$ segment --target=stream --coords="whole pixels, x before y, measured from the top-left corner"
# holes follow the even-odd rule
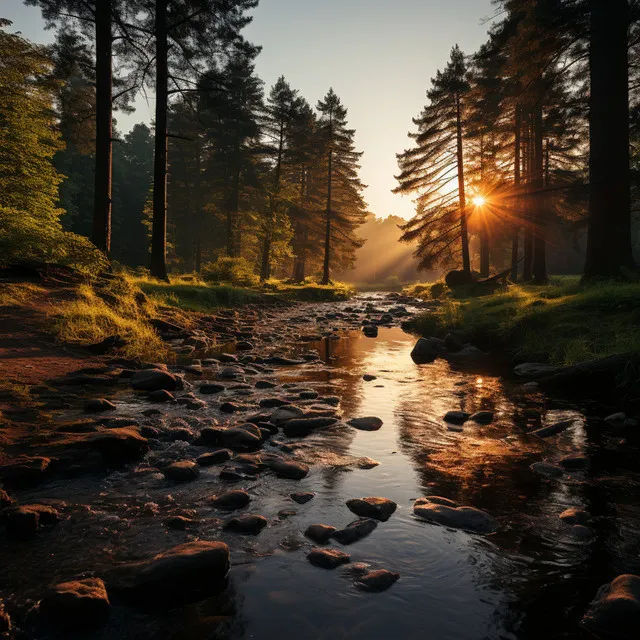
[[[98,575],[114,564],[144,558],[191,539],[224,540],[231,548],[232,566],[228,588],[221,596],[154,614],[115,604],[107,626],[80,637],[100,640],[111,638],[202,640],[212,638],[293,639],[305,638],[481,640],[588,639],[578,622],[599,586],[619,574],[640,572],[640,459],[637,442],[626,441],[602,420],[610,408],[550,399],[485,360],[459,365],[443,359],[417,366],[409,356],[416,339],[394,324],[380,327],[375,339],[337,318],[335,335],[285,345],[291,358],[316,351],[320,359],[243,377],[247,384],[206,399],[211,406],[197,413],[176,405],[162,409],[166,421],[196,416],[236,422],[240,417],[220,414],[218,404],[226,400],[251,403],[263,398],[314,391],[321,397],[337,396],[342,417],[378,416],[384,423],[379,431],[361,431],[343,424],[295,440],[276,434],[263,451],[286,451],[311,468],[303,480],[282,479],[267,472],[231,485],[219,478],[220,465],[203,468],[197,481],[173,485],[158,471],[159,461],[192,459],[207,450],[185,441],[162,442],[141,463],[108,473],[61,479],[15,493],[22,503],[46,501],[63,506],[66,520],[29,542],[1,542],[0,595],[28,618],[28,605],[38,599],[38,586],[79,576]],[[400,573],[400,579],[384,593],[368,593],[356,588],[348,564],[331,571],[312,566],[305,557],[315,545],[303,535],[308,526],[318,522],[342,528],[357,518],[344,506],[347,499],[378,495],[397,502],[397,511],[368,536],[346,548],[354,562]],[[501,525],[494,534],[482,536],[425,522],[413,515],[413,501],[427,495],[444,497],[489,512]],[[228,516],[211,507],[210,496],[230,487],[247,489],[252,502],[239,512],[265,515],[270,525],[255,537],[220,530]],[[368,294],[344,303],[298,305],[296,315],[308,314],[308,331],[315,333],[319,315],[369,304],[379,307],[390,304],[382,294]],[[540,461],[560,462],[566,456],[585,456],[585,467],[551,479],[532,472],[530,465]],[[469,422],[454,430],[441,419],[449,410],[493,411],[496,419],[488,426]],[[593,538],[579,539],[558,515],[572,507],[590,513]],[[111,416],[137,416],[150,405],[123,387],[113,398],[118,408]],[[531,430],[573,418],[573,427],[545,440],[528,434]],[[274,316],[274,346],[282,348],[293,311]],[[197,526],[180,532],[161,524],[175,514],[197,519]],[[289,497],[292,492],[314,492],[314,499],[299,505]],[[278,387],[256,391],[252,383],[257,378],[272,380]],[[59,422],[79,418],[79,410],[60,411]],[[216,376],[188,377],[196,392],[200,379],[216,380]],[[39,639],[59,637],[42,631]]]

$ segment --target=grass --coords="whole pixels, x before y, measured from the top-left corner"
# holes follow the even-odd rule
[[[354,289],[351,285],[339,282],[335,282],[328,285],[323,285],[316,283],[307,281],[301,284],[292,284],[277,280],[272,279],[267,281],[263,286],[264,292],[270,292],[288,300],[292,300],[314,302],[326,302],[347,300],[353,295]]]
[[[153,315],[155,307],[137,288],[127,281],[116,280],[106,286],[98,288],[90,285],[79,285],[75,298],[60,305],[51,312],[54,333],[62,341],[74,344],[92,344],[114,335],[120,335],[128,343],[121,350],[123,355],[156,361],[170,357],[170,352],[154,330],[149,321]]]
[[[0,285],[0,306],[24,305],[38,295],[42,295],[45,291],[42,287],[28,282],[23,282],[11,283],[7,282]]]
[[[432,312],[421,314],[410,323],[410,328],[421,335],[441,335],[452,332],[479,346],[501,346],[510,351],[516,358],[548,362],[552,364],[570,365],[615,354],[640,351],[640,283],[602,283],[590,285],[581,284],[578,277],[567,277],[552,278],[550,285],[539,287],[513,285],[490,296],[475,298],[455,299],[449,295],[443,298],[442,306]]]

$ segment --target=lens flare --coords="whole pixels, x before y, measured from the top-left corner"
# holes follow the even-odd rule
[[[484,205],[486,203],[486,199],[482,196],[476,196],[472,199],[473,203],[476,207],[480,207]]]

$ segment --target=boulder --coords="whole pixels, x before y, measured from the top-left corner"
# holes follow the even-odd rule
[[[108,400],[104,398],[100,398],[96,399],[92,399],[85,404],[84,409],[85,413],[99,413],[103,412],[116,410],[116,405]]]
[[[308,561],[315,566],[327,569],[334,569],[343,564],[350,562],[350,555],[337,549],[328,549],[314,548],[307,556]]]
[[[201,394],[207,395],[211,395],[223,392],[226,389],[224,385],[213,383],[206,383],[200,385],[199,390]]]
[[[455,507],[429,502],[416,501],[414,504],[414,514],[419,518],[435,524],[481,534],[489,534],[498,529],[499,525],[498,521],[487,513],[476,508],[464,506],[460,507]]]
[[[144,456],[149,450],[148,441],[134,428],[117,428],[104,431],[92,436],[86,441],[89,446],[95,450],[99,451],[107,461],[116,464],[120,464],[138,460]]]
[[[236,451],[253,451],[259,449],[263,444],[262,434],[257,426],[250,424],[249,424],[222,430],[219,435],[219,444],[226,448]]]
[[[470,416],[469,420],[476,422],[476,423],[486,425],[491,423],[494,419],[494,413],[491,411],[480,411],[475,413]]]
[[[255,384],[255,388],[260,389],[272,389],[278,386],[276,383],[266,380],[258,380]]]
[[[470,414],[462,411],[448,411],[443,418],[444,421],[456,425],[461,425],[465,422],[470,419]]]
[[[39,608],[42,615],[57,626],[69,629],[78,630],[96,627],[105,622],[110,612],[110,602],[104,582],[99,578],[86,578],[81,580],[60,583],[52,587],[39,603]]]
[[[234,518],[230,520],[224,525],[224,529],[229,531],[246,535],[256,535],[266,527],[268,523],[266,518],[260,515],[255,515],[245,515]]]
[[[433,337],[428,338],[420,338],[414,347],[411,353],[412,360],[417,364],[423,364],[432,362],[446,351],[446,348],[443,340]]]
[[[251,499],[248,493],[243,490],[230,490],[212,497],[211,502],[214,507],[225,510],[234,510],[239,509],[249,504]]]
[[[375,520],[366,518],[357,520],[351,523],[344,528],[333,532],[332,537],[342,544],[346,545],[354,543],[365,537],[377,528],[377,523]]]
[[[370,324],[368,325],[363,326],[362,331],[365,336],[371,338],[376,338],[378,335],[378,328],[376,325]]]
[[[177,377],[165,370],[159,369],[146,369],[137,372],[131,377],[130,382],[132,389],[139,391],[153,391],[160,390],[173,391],[179,388],[179,383]]]
[[[297,492],[290,494],[291,499],[295,502],[299,504],[305,504],[311,500],[315,497],[315,493],[311,492]]]
[[[380,418],[371,416],[366,417],[354,418],[348,421],[349,425],[357,429],[365,431],[375,431],[379,430],[383,426],[383,422]]]
[[[355,580],[355,585],[363,590],[371,592],[381,592],[390,588],[400,577],[399,573],[381,569],[382,570],[371,571],[366,573]]]
[[[637,638],[640,627],[640,576],[629,574],[617,576],[612,582],[601,587],[597,593],[582,621],[584,627],[598,637],[625,640],[631,640]]]
[[[586,511],[574,508],[569,508],[562,512],[559,516],[560,519],[567,524],[572,525],[586,525],[591,521],[591,517]]]
[[[309,472],[309,467],[302,463],[294,460],[290,460],[283,458],[276,458],[269,463],[270,468],[278,477],[290,479],[299,480],[307,476]]]
[[[198,466],[195,462],[187,460],[174,462],[162,469],[163,475],[169,480],[176,482],[188,482],[196,480],[199,476],[200,471]]]
[[[284,406],[289,404],[289,402],[281,398],[274,397],[272,398],[264,398],[259,401],[259,406],[262,408],[276,408]]]
[[[397,504],[389,499],[380,497],[366,497],[348,500],[346,504],[350,511],[363,518],[371,518],[382,521],[387,521],[397,508]]]
[[[279,426],[291,420],[304,417],[304,412],[301,408],[294,405],[286,405],[275,410],[271,415],[270,420],[274,425]]]
[[[306,530],[304,535],[319,544],[324,544],[328,542],[332,535],[336,531],[336,527],[322,524],[311,524]]]
[[[233,457],[233,453],[230,449],[226,449],[218,449],[214,451],[203,454],[196,459],[198,465],[205,467],[216,465],[227,461]]]

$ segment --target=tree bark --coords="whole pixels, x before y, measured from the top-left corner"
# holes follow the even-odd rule
[[[323,273],[321,284],[325,285],[329,284],[330,278],[330,256],[331,234],[331,218],[332,196],[332,150],[329,150],[328,155],[327,193],[326,219],[325,238]]]
[[[524,199],[523,216],[525,229],[524,234],[524,244],[523,248],[524,252],[523,277],[523,282],[529,282],[532,277],[533,249],[533,241],[532,218],[531,214],[533,205],[532,200],[533,196],[532,191],[533,159],[533,131],[531,114],[527,113],[528,125],[527,123],[524,165],[526,174],[526,195]]]
[[[516,205],[513,214],[514,221],[513,226],[511,265],[511,280],[517,283],[518,275],[519,249],[519,236],[520,226],[516,218],[519,214],[521,173],[521,109],[519,105],[516,105],[515,114],[515,134],[514,157],[514,181],[515,201]]]
[[[196,220],[195,256],[195,272],[199,275],[202,269],[202,244],[203,222],[202,191],[201,168],[201,147],[199,138],[196,143],[196,173],[195,180]]]
[[[535,227],[534,231],[532,272],[534,284],[545,284],[548,280],[546,265],[546,238],[547,224],[546,199],[544,193],[544,159],[543,136],[543,117],[542,104],[537,104],[534,109],[533,129],[534,133],[534,163],[532,184],[534,193],[534,219]]]
[[[467,221],[466,200],[464,176],[464,164],[462,134],[461,101],[460,96],[456,96],[457,130],[457,154],[458,176],[458,186],[460,217],[461,234],[462,256],[463,270],[468,279],[471,280],[471,275]]]
[[[629,127],[629,88],[628,31],[630,18],[628,0],[590,0],[590,78],[591,82],[590,105],[590,186],[589,219],[585,276],[589,278],[621,276],[624,269],[634,269],[631,236],[631,225]]]
[[[91,241],[108,257],[110,253],[111,237],[112,181],[112,86],[113,82],[112,61],[112,4],[111,0],[96,3],[95,16],[96,62],[96,125],[94,206]]]
[[[168,134],[168,53],[167,30],[167,0],[157,0],[155,21],[156,59],[155,137],[152,236],[151,259],[151,265],[150,272],[153,277],[168,281],[166,261],[167,201]]]

